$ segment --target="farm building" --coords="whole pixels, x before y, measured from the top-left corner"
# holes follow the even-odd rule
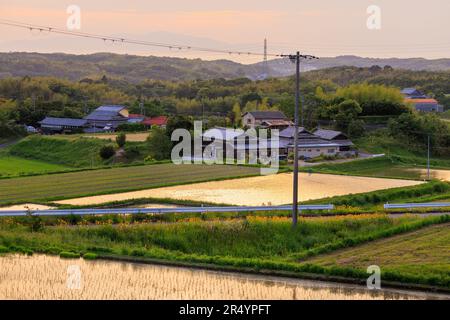
[[[106,105],[104,106],[100,106],[87,116],[83,119],[87,120],[89,127],[94,128],[109,130],[113,131],[121,124],[127,123],[129,118],[129,112],[125,106],[115,105]]]
[[[252,112],[247,112],[243,114],[242,119],[242,126],[245,127],[253,128],[261,126],[264,127],[276,129],[283,129],[293,124],[286,116],[285,116],[283,112],[277,111],[250,111]]]
[[[305,158],[313,158],[323,155],[327,156],[346,155],[350,155],[354,153],[350,148],[354,145],[345,135],[338,131],[328,130],[323,130],[319,131],[319,135],[314,134],[302,127],[299,127],[298,144],[299,156]],[[262,148],[267,149],[275,146],[275,141],[270,139],[266,140],[262,140],[250,135],[242,130],[236,130],[228,128],[217,127],[207,130],[203,135],[203,149],[213,141],[215,141],[212,153],[216,154],[220,153],[225,154],[227,150],[234,150],[234,157],[236,158],[237,152],[255,152],[259,155]],[[286,158],[289,153],[294,151],[294,127],[290,126],[279,133],[279,140],[277,147],[280,158]],[[238,141],[245,141],[245,143],[238,144]]]
[[[431,99],[427,98],[428,99],[406,99],[405,102],[408,103],[412,104],[415,109],[416,110],[422,112],[443,112],[443,106],[439,105],[437,101],[435,99]]]
[[[407,100],[408,99],[424,99],[428,97],[425,94],[418,90],[414,88],[404,88],[401,92]]]
[[[299,156],[306,158],[312,158],[317,157],[322,155],[333,156],[338,155],[340,150],[340,145],[336,142],[324,139],[310,132],[303,127],[299,127],[298,132],[298,146]],[[280,144],[287,145],[287,152],[294,152],[295,143],[294,145],[295,128],[291,126],[280,132]]]
[[[343,133],[339,131],[323,129],[318,129],[312,133],[314,134],[314,135],[322,139],[339,145],[339,152],[342,153],[347,153],[351,154],[352,152],[351,148],[354,145],[350,139]]]
[[[49,134],[55,133],[72,132],[82,132],[87,126],[87,120],[83,119],[61,118],[51,117],[47,117],[40,121],[39,123],[43,132]]]

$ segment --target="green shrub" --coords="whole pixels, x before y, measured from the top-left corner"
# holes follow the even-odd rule
[[[99,152],[101,158],[105,160],[111,158],[115,153],[114,147],[111,145],[106,145],[102,147],[101,148]]]
[[[6,247],[4,246],[0,246],[0,253],[7,253],[11,251]]]
[[[72,252],[64,251],[60,253],[60,258],[71,259],[76,259],[80,258],[80,255],[81,254]]]
[[[93,260],[97,259],[98,255],[94,253],[85,253],[83,256],[84,259],[89,260]]]

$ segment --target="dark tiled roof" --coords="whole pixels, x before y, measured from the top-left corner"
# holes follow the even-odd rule
[[[294,130],[295,132],[294,126],[290,126],[280,132],[279,136],[281,137],[285,137],[289,138],[294,137]],[[298,130],[299,134],[305,133],[308,134],[310,133],[303,127],[299,127]]]
[[[330,130],[324,129],[317,129],[313,134],[323,139],[330,140],[331,140],[341,135],[346,138],[346,135],[339,131]]]
[[[113,112],[117,113],[127,108],[126,106],[116,105],[105,105],[97,108],[96,111],[102,111]]]
[[[123,116],[118,113],[127,107],[121,106],[101,106],[85,117],[85,119],[90,120],[106,121],[117,120],[121,120],[125,118]]]
[[[284,114],[283,112],[277,111],[249,111],[251,112],[246,112],[250,114],[254,117],[254,118],[259,120],[270,119],[277,119],[286,120],[287,118]]]
[[[42,126],[60,126],[65,127],[63,126],[72,127],[82,127],[86,125],[87,121],[84,119],[61,118],[47,117],[46,117],[46,118],[39,122]]]

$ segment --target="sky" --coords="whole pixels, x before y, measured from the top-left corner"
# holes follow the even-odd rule
[[[264,37],[268,42],[268,52],[278,54],[299,51],[320,56],[355,55],[367,57],[400,57],[450,58],[450,0],[277,0],[167,0],[163,1],[143,0],[113,1],[93,0],[0,0],[0,20],[9,20],[64,29],[70,16],[66,9],[73,4],[80,8],[80,29],[76,31],[174,44],[208,47],[220,49],[262,52]],[[236,55],[190,52],[127,44],[106,43],[101,40],[78,38],[16,28],[0,24],[0,51],[60,52],[75,53],[111,52],[144,55],[172,56],[208,59],[227,59],[248,63],[260,61],[261,57],[245,57]],[[367,22],[374,12],[366,12],[370,5],[375,5],[380,9],[379,29],[368,29]]]

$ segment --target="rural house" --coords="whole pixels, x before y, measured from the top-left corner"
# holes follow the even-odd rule
[[[115,105],[104,105],[106,106],[101,106],[94,110],[94,111],[84,118],[87,122],[90,127],[95,130],[98,129],[108,131],[113,131],[121,124],[127,123],[129,118],[129,114],[128,110],[125,106]]]
[[[298,132],[298,143],[297,147],[299,152],[299,156],[305,158],[312,158],[317,157],[322,155],[329,156],[334,156],[339,154],[340,145],[336,142],[323,139],[308,131],[304,127],[299,127]],[[295,144],[294,143],[295,128],[291,126],[280,132],[280,145],[287,145],[286,149],[288,153],[294,151]],[[280,154],[285,150],[280,150]]]
[[[428,97],[425,94],[418,90],[414,88],[404,88],[401,92],[407,100],[408,99],[424,99]]]
[[[47,134],[61,133],[68,132],[72,133],[75,132],[82,132],[87,126],[87,120],[83,119],[61,118],[51,117],[47,117],[40,121],[39,123],[43,132]]]
[[[285,116],[283,112],[277,111],[250,111],[252,112],[247,112],[243,114],[242,119],[242,126],[245,127],[253,128],[261,126],[263,127],[275,129],[283,129],[293,124],[286,116]]]
[[[313,132],[314,135],[322,139],[339,145],[339,153],[343,154],[350,155],[354,153],[351,149],[353,145],[352,141],[349,140],[347,136],[343,133],[339,131],[323,129],[317,129],[317,130]]]
[[[408,103],[412,104],[415,109],[416,110],[422,112],[443,112],[443,106],[439,105],[437,101],[435,99],[431,99],[427,98],[428,99],[406,99],[405,102]]]

